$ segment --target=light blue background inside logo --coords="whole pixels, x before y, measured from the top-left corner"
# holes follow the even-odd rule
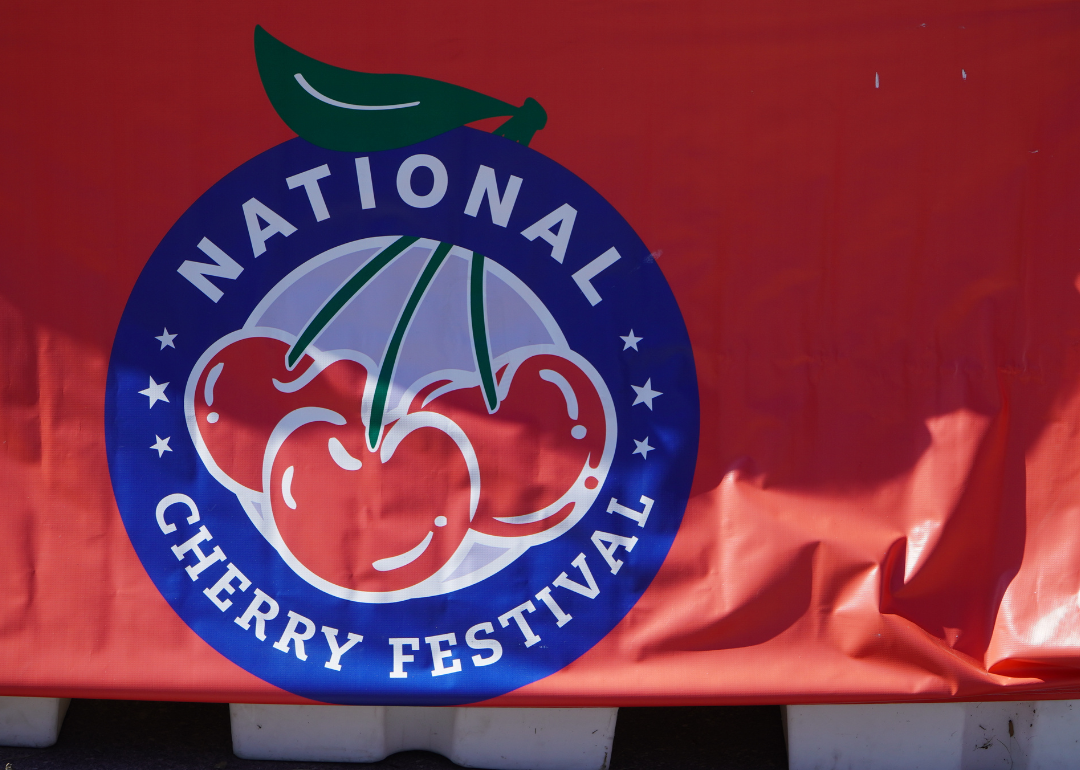
[[[498,696],[560,670],[595,645],[625,616],[654,578],[679,528],[695,467],[699,421],[697,383],[689,339],[674,297],[654,259],[624,219],[583,181],[548,158],[506,139],[463,127],[415,146],[369,155],[376,207],[362,210],[354,155],[329,151],[295,138],[258,156],[223,178],[188,209],[156,249],[130,295],[110,358],[105,418],[109,464],[114,491],[127,531],[149,575],[177,613],[202,639],[247,671],[287,691],[320,701],[361,704],[463,704]],[[570,345],[600,372],[614,400],[618,421],[618,442],[611,470],[590,511],[564,536],[532,549],[494,577],[447,595],[378,605],[349,602],[320,592],[293,573],[254,527],[235,496],[215,481],[201,464],[185,424],[182,393],[195,362],[213,342],[241,327],[263,296],[296,267],[332,247],[366,237],[402,234],[447,241],[486,255],[522,279],[554,315]],[[397,169],[406,158],[419,153],[435,156],[447,167],[448,191],[437,205],[421,209],[406,205],[397,194]],[[320,631],[306,643],[307,661],[272,647],[285,629],[289,610],[338,631],[339,644],[352,631],[365,639],[341,658],[341,672],[326,668],[330,648]],[[511,174],[523,178],[522,187],[507,228],[493,225],[486,201],[475,218],[462,214],[480,164],[495,168],[501,192]],[[210,261],[196,246],[206,236],[245,269],[236,280],[211,279],[225,293],[216,304],[176,271],[185,260]],[[271,236],[266,253],[254,258],[241,206],[253,196],[298,228],[290,237]],[[554,261],[548,242],[523,238],[520,232],[565,203],[579,212],[563,264]],[[563,571],[580,584],[585,578],[570,562],[584,552],[600,591],[594,599],[559,588],[553,594],[572,619],[561,627],[536,595]],[[193,536],[203,524],[214,538],[199,545],[206,553],[219,546],[226,556],[192,581],[183,568],[195,559],[178,560],[170,548]],[[249,605],[256,587],[273,596],[282,607],[261,641],[233,621]],[[326,163],[332,173],[318,182],[331,217],[318,223],[303,188],[289,189],[284,179]],[[231,561],[253,582],[249,591],[227,595],[233,603],[224,613],[202,593],[219,579]],[[490,653],[465,647],[466,630],[489,621],[504,651],[496,665],[474,667],[470,657]],[[622,257],[592,281],[603,300],[593,307],[571,275],[613,246]],[[463,667],[460,673],[432,676],[432,655],[424,638],[454,632],[458,641],[450,651]],[[190,496],[198,505],[202,521],[188,526],[183,505],[168,510],[177,531],[165,535],[154,516],[158,501],[175,492]],[[613,575],[590,538],[595,530],[639,539],[631,554],[619,547],[620,571]],[[502,629],[497,617],[530,599],[537,610],[525,617],[541,641],[527,648],[514,621]],[[392,637],[420,639],[406,678],[392,678]],[[607,510],[610,498],[639,511],[642,494],[655,500],[645,527]],[[148,379],[166,386],[168,400],[149,405]],[[661,397],[635,405],[636,391],[649,380]],[[642,339],[636,352],[619,339],[631,330]],[[645,458],[633,451],[645,436],[654,448]],[[160,348],[163,329],[177,335],[173,347]],[[432,184],[417,171],[414,187],[422,194]],[[149,447],[167,436],[171,451],[161,454]]]

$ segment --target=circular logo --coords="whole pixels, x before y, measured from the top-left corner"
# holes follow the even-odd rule
[[[251,673],[296,695],[336,703],[460,704],[488,699],[552,674],[583,654],[618,623],[651,582],[668,551],[686,505],[697,452],[698,399],[690,344],[677,305],[652,255],[618,213],[583,181],[541,154],[501,137],[461,127],[412,146],[360,155],[322,149],[297,138],[265,152],[222,179],[190,207],[156,249],[133,290],[113,344],[106,401],[107,444],[113,489],[129,535],[150,577],[183,620],[214,648]]]

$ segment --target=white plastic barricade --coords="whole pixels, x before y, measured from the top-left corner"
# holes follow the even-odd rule
[[[51,746],[56,743],[62,723],[70,702],[68,698],[16,697],[0,696],[0,745],[7,746],[34,747],[38,748]]]
[[[785,710],[790,770],[834,769],[883,770],[986,770],[1005,768],[1013,770],[1060,770],[1080,767],[1080,700],[1056,701],[787,706]]]
[[[339,761],[372,762],[403,750],[427,750],[436,752],[463,766],[504,770],[601,770],[609,765],[618,708],[503,708],[231,704],[233,750],[240,758],[304,761]]]

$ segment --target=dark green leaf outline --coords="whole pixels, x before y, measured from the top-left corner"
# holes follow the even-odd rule
[[[261,81],[275,111],[292,130],[311,143],[328,149],[349,152],[371,152],[408,146],[469,123],[491,117],[512,116],[494,132],[523,144],[528,144],[535,132],[546,124],[546,113],[537,101],[530,98],[520,107],[466,88],[437,80],[410,75],[365,73],[332,66],[300,53],[272,36],[259,25],[254,30],[254,48]]]

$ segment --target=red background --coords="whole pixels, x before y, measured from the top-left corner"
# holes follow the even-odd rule
[[[530,9],[506,3],[5,3],[0,45],[4,185],[0,186],[0,662],[0,693],[9,694],[263,701],[296,700],[234,667],[190,632],[151,585],[127,539],[108,482],[102,423],[107,356],[127,295],[155,245],[192,201],[232,168],[292,135],[272,110],[258,78],[251,46],[256,22],[301,52],[342,67],[437,77],[516,103],[532,95],[550,116],[531,146],[576,172],[613,203],[654,251],[679,301],[695,348],[702,402],[702,438],[693,496],[671,555],[642,601],[607,639],[564,671],[497,701],[501,705],[784,702],[1080,695],[1080,292],[1080,3],[798,2],[551,2]]]

